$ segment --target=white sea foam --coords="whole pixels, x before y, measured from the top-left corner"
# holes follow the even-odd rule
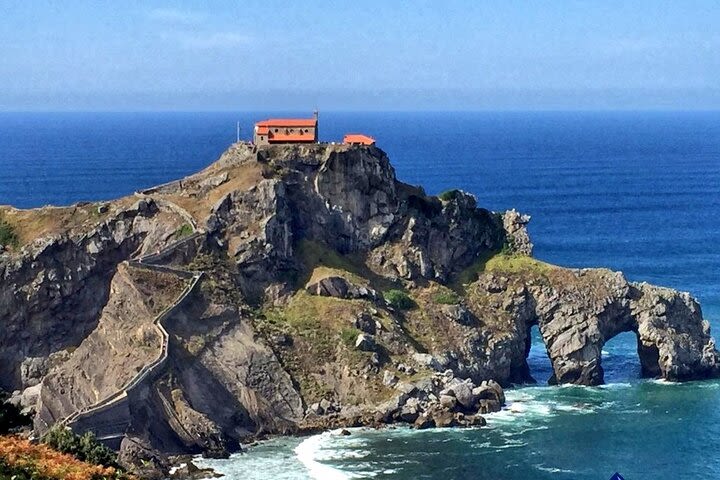
[[[353,478],[351,475],[329,466],[322,463],[318,460],[326,460],[335,455],[324,453],[323,444],[330,440],[330,436],[334,434],[333,432],[324,432],[324,433],[309,437],[294,449],[294,451],[298,459],[306,468],[311,478],[318,480],[343,480]]]
[[[621,389],[626,388],[632,387],[632,384],[627,382],[617,382],[615,383],[609,383],[597,386],[598,387],[591,387],[593,388],[597,388],[605,390]]]
[[[552,473],[574,473],[574,471],[572,470],[565,469],[553,467],[548,467],[541,465],[534,465],[535,468],[542,471]]]
[[[658,379],[653,379],[648,382],[660,385],[679,386],[683,384],[680,382],[676,382],[665,379],[660,378]]]

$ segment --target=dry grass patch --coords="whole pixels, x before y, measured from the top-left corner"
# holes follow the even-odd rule
[[[130,196],[113,202],[105,213],[99,213],[98,208],[104,202],[81,204],[65,207],[48,206],[32,209],[18,209],[8,206],[0,206],[0,217],[13,232],[16,236],[16,248],[20,248],[41,237],[66,233],[73,233],[90,230],[101,223],[112,215],[114,210],[129,207],[133,200]]]
[[[173,274],[145,269],[128,267],[128,274],[134,286],[142,295],[148,308],[153,315],[158,315],[178,298],[188,283],[188,280],[184,279]]]
[[[223,183],[204,192],[193,192],[192,188],[202,181],[203,177],[192,178],[194,185],[188,184],[188,191],[182,194],[162,195],[167,199],[183,208],[199,223],[204,222],[209,214],[213,206],[229,193],[235,191],[247,191],[264,179],[262,166],[256,163],[249,163],[222,171],[212,171],[213,176],[228,173],[228,179]]]

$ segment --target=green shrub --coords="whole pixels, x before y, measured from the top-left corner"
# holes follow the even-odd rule
[[[1,216],[0,219],[0,246],[8,247],[18,247],[18,238],[12,226],[5,221]]]
[[[61,452],[70,454],[82,461],[98,465],[118,468],[116,455],[113,451],[97,441],[93,432],[87,432],[82,435],[77,435],[71,430],[60,425],[55,425],[42,437],[42,441],[54,449]]]
[[[452,189],[443,192],[438,195],[438,196],[442,201],[446,201],[446,202],[454,199],[458,197],[460,193],[460,190],[456,189]]]
[[[447,290],[443,290],[436,293],[433,298],[435,303],[439,304],[450,305],[457,305],[460,301],[460,297],[454,292]]]
[[[193,234],[194,232],[193,228],[190,224],[186,223],[182,224],[175,233],[175,237],[178,239],[184,238],[189,236]]]
[[[401,290],[393,289],[394,290],[389,290],[383,293],[383,296],[386,302],[392,307],[401,310],[406,310],[414,308],[416,304],[408,294]]]
[[[350,347],[354,346],[356,340],[358,336],[361,332],[357,328],[350,327],[341,329],[340,335],[342,340],[345,345]]]
[[[13,430],[21,427],[30,425],[31,421],[30,417],[21,413],[20,409],[16,406],[11,404],[7,401],[8,395],[4,392],[0,392],[0,434],[6,434]]]
[[[508,234],[499,253],[503,255],[510,255],[514,254],[515,250],[515,245],[514,247],[515,240],[513,235]]]

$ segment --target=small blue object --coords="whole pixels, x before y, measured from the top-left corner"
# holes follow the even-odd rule
[[[615,472],[610,479],[611,480],[625,480],[623,476],[617,472]]]

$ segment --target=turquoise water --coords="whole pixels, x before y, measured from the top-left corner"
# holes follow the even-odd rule
[[[624,271],[631,280],[643,280],[689,291],[698,297],[715,333],[720,333],[720,221],[720,113],[321,113],[321,140],[333,141],[349,130],[372,134],[389,155],[401,180],[422,185],[431,194],[458,186],[477,195],[480,205],[497,210],[515,207],[532,215],[531,230],[538,258],[567,266],[604,266]],[[607,479],[616,470],[630,479],[720,478],[720,382],[700,382],[681,385],[640,380],[633,335],[620,335],[606,345],[603,359],[608,385],[597,388],[537,386],[509,391],[509,409],[489,418],[489,429],[416,432],[405,429],[356,432],[347,438],[328,434],[307,439],[281,439],[268,442],[228,461],[211,461],[230,478],[434,478],[521,479],[534,478]],[[0,203],[28,206],[115,197],[195,171],[216,158],[235,137],[235,120],[241,120],[247,133],[253,120],[268,115],[257,113],[178,113],[170,114],[0,114]],[[549,378],[549,362],[537,341],[531,351],[530,364],[537,379]]]

